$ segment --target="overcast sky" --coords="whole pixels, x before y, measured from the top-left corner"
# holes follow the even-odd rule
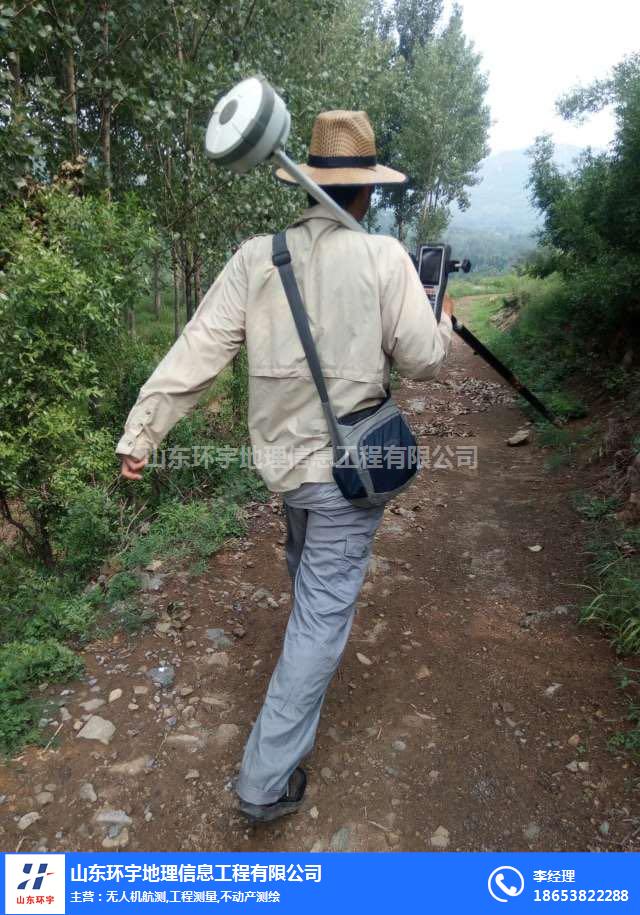
[[[558,143],[606,146],[613,136],[613,121],[608,111],[592,117],[581,127],[573,126],[556,116],[553,105],[557,97],[575,85],[588,83],[607,74],[627,53],[640,50],[640,0],[608,0],[596,3],[589,0],[459,0],[464,12],[465,31],[483,57],[483,67],[491,79],[488,100],[492,113],[491,152],[528,147],[539,133],[550,132]]]

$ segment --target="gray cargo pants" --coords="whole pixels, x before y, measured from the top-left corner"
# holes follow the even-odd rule
[[[235,789],[240,797],[251,804],[267,804],[277,801],[286,790],[288,779],[300,762],[312,749],[326,691],[338,666],[350,633],[357,598],[365,576],[374,536],[383,514],[383,508],[358,508],[346,501],[334,483],[305,483],[297,489],[283,494],[288,530],[286,558],[293,585],[293,606],[286,630],[282,652],[271,678],[264,703],[248,739]]]

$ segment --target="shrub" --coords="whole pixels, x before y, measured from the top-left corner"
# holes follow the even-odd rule
[[[122,308],[128,309],[139,283],[127,273],[133,248],[147,237],[131,214],[131,203],[123,206],[96,199],[80,198],[59,190],[39,193],[25,212],[16,204],[0,215],[0,247],[5,263],[0,289],[0,335],[4,341],[0,354],[0,507],[5,520],[17,527],[28,551],[49,567],[55,562],[51,534],[78,485],[113,478],[113,430],[106,428],[100,414],[100,400],[126,369],[113,361],[126,334]],[[19,513],[12,505],[19,501]]]
[[[30,691],[36,684],[49,680],[65,680],[79,675],[83,668],[82,662],[72,651],[51,638],[36,642],[12,642],[0,648],[0,752],[7,754],[15,752],[24,742],[37,740],[39,736],[37,725],[41,704],[28,698]]]

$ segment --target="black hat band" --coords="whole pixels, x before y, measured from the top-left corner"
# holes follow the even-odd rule
[[[309,166],[321,168],[367,168],[376,166],[377,160],[376,155],[368,156],[327,156],[309,155],[307,163]]]

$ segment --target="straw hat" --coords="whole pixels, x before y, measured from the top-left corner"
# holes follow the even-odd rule
[[[362,111],[332,110],[320,113],[314,123],[307,165],[301,164],[299,168],[318,184],[326,186],[344,185],[349,186],[360,185],[403,184],[408,178],[400,172],[377,163],[374,132],[366,112]],[[277,177],[289,184],[297,184],[296,179],[283,168],[278,168],[276,172]]]

